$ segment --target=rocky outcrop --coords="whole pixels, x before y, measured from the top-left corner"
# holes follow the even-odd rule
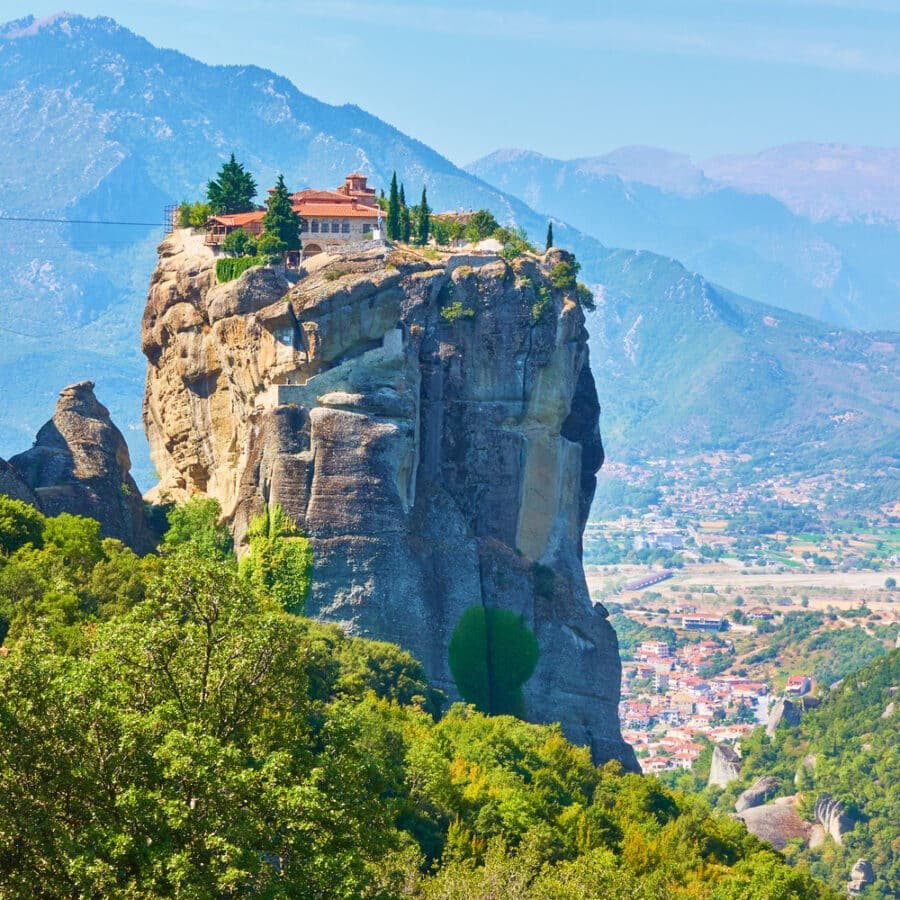
[[[38,502],[36,496],[11,465],[0,458],[0,494],[28,503],[33,506],[38,507]]]
[[[810,825],[802,819],[796,809],[797,795],[779,798],[770,803],[749,808],[739,813],[735,813],[734,817],[744,823],[748,831],[757,837],[768,842],[778,850],[783,849],[791,839],[799,839],[805,842],[809,839]]]
[[[637,770],[632,750],[621,740],[617,713],[620,667],[616,638],[602,608],[592,607],[580,561],[581,538],[602,458],[596,393],[589,366],[583,313],[572,292],[553,287],[547,275],[565,257],[560,250],[507,262],[495,255],[445,256],[433,260],[400,251],[320,256],[295,286],[270,268],[251,269],[234,282],[218,285],[210,253],[178,231],[162,243],[143,321],[143,348],[149,362],[143,414],[153,458],[162,480],[154,495],[178,500],[202,492],[219,499],[240,544],[250,518],[268,504],[280,504],[311,537],[317,564],[307,612],[357,634],[395,641],[421,658],[432,681],[452,697],[459,696],[448,663],[448,641],[463,612],[473,606],[513,610],[536,635],[541,653],[534,674],[523,688],[526,715],[534,721],[561,721],[568,738],[590,746],[597,760],[616,758]]]
[[[60,395],[53,418],[41,428],[32,448],[11,458],[9,464],[30,493],[32,502],[44,513],[51,516],[65,512],[95,518],[100,522],[103,536],[116,538],[141,553],[151,549],[153,541],[146,524],[143,501],[137,486],[130,474],[130,458],[125,440],[110,418],[108,410],[95,398],[93,382],[85,381],[65,388]]]
[[[724,788],[732,781],[740,777],[741,767],[741,759],[739,755],[731,746],[724,744],[716,744],[712,756],[708,784]]]
[[[800,723],[801,716],[804,711],[818,707],[820,700],[815,697],[804,697],[793,700],[781,697],[775,700],[769,712],[766,725],[766,732],[771,738],[780,727],[794,727]]]
[[[866,887],[875,883],[875,875],[871,862],[861,857],[852,868],[847,886],[848,895],[852,897],[861,894]]]
[[[825,831],[839,845],[843,843],[843,836],[855,826],[852,819],[847,813],[843,804],[827,793],[821,793],[815,803],[813,813],[815,821],[820,824]]]
[[[739,796],[735,804],[735,810],[739,813],[751,808],[759,806],[771,798],[777,791],[779,787],[779,780],[773,776],[761,776],[747,789]]]

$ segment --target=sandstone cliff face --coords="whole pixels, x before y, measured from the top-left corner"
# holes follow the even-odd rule
[[[8,464],[31,494],[26,498],[47,515],[53,516],[65,512],[100,520],[102,536],[117,538],[140,553],[152,549],[153,541],[146,525],[143,503],[138,487],[130,475],[130,460],[126,443],[121,433],[111,421],[108,410],[95,398],[93,383],[86,381],[66,387],[60,395],[53,418],[40,429],[32,448],[11,458]]]
[[[402,252],[316,257],[313,271],[293,285],[271,269],[252,269],[235,282],[216,285],[212,256],[180,231],[162,243],[143,320],[143,349],[149,361],[144,416],[154,461],[162,479],[154,495],[179,500],[202,491],[219,499],[240,543],[249,519],[267,504],[281,504],[312,538],[316,561],[315,585],[306,612],[341,624],[353,633],[395,641],[420,657],[435,685],[458,697],[446,655],[449,638],[462,613],[471,606],[499,607],[521,613],[541,646],[537,669],[524,688],[526,712],[535,721],[561,721],[569,738],[590,745],[597,759],[618,758],[635,769],[633,753],[621,740],[617,713],[620,667],[616,638],[603,610],[590,603],[580,559],[581,536],[603,455],[582,310],[565,292],[550,287],[546,274],[564,257],[557,252],[507,263],[493,256],[446,257],[433,261]]]

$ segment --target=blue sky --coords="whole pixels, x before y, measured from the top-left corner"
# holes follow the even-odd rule
[[[164,0],[121,2],[82,0],[70,12],[110,16],[159,45],[175,48],[210,63],[256,63],[290,77],[302,90],[330,103],[354,102],[463,164],[499,147],[524,147],[563,158],[599,154],[627,144],[648,144],[685,152],[697,159],[724,152],[749,152],[789,141],[804,140],[900,146],[900,0],[634,0],[630,2],[443,0],[388,2],[352,0]],[[54,13],[61,2],[0,0],[0,20]]]

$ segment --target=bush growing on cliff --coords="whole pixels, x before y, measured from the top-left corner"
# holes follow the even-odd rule
[[[268,257],[260,256],[241,256],[239,257],[227,257],[216,260],[216,275],[219,283],[225,283],[239,277],[242,273],[255,266],[264,265],[269,261]]]
[[[298,615],[302,614],[311,585],[313,568],[313,557],[310,543],[279,505],[270,508],[266,507],[262,514],[252,520],[247,532],[249,551],[241,562],[241,572],[258,591],[272,597],[288,612]]]
[[[557,289],[562,290],[576,289],[577,285],[577,276],[580,270],[580,263],[573,259],[573,261],[563,260],[554,265],[550,273],[550,281]]]
[[[453,301],[441,308],[440,314],[443,320],[448,323],[451,324],[463,319],[470,319],[474,318],[476,314],[475,310],[465,306],[461,301]]]

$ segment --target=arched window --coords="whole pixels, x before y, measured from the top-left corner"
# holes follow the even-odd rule
[[[350,221],[346,219],[342,221],[342,230],[341,228],[343,234],[349,234],[351,229],[350,228]]]
[[[319,232],[319,221],[314,219],[311,224],[311,230],[314,234]]]
[[[339,234],[341,230],[341,226],[339,221],[335,220],[332,223],[331,231],[335,234]]]

